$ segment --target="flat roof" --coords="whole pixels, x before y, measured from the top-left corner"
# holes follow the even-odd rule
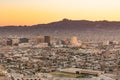
[[[67,68],[65,69],[61,69],[60,71],[62,72],[75,73],[78,71],[78,72],[83,73],[91,74],[95,74],[99,75],[100,74],[104,74],[104,71],[99,71],[87,69],[74,68]]]

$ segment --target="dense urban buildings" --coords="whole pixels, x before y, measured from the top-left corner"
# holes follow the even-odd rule
[[[83,80],[81,79],[90,80],[119,80],[120,78],[120,51],[120,44],[118,41],[114,41],[94,42],[85,42],[81,40],[78,39],[77,36],[72,36],[74,37],[64,39],[60,38],[51,38],[51,36],[41,35],[40,36],[36,36],[32,38],[26,37],[6,38],[2,38],[0,41],[0,71],[1,78],[0,80],[3,78],[6,78],[3,80],[59,80]]]
[[[120,0],[0,0],[0,80],[120,80]]]

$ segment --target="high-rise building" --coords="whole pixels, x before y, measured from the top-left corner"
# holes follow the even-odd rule
[[[12,46],[12,39],[7,39],[6,44],[10,46]]]
[[[74,46],[79,46],[80,44],[78,42],[78,38],[74,36],[74,37],[71,38],[71,45]]]
[[[44,36],[44,42],[49,44],[47,45],[50,46],[50,40],[51,40],[50,36]]]
[[[37,39],[37,44],[44,43],[48,43],[48,46],[50,46],[51,41],[51,37],[49,36],[38,36]]]
[[[36,42],[38,43],[36,44],[43,43],[44,43],[44,36],[37,36]]]
[[[13,38],[12,41],[13,43],[12,44],[17,46],[19,43],[19,39],[17,38]]]
[[[77,44],[78,42],[77,36],[76,38],[75,36],[71,38],[71,44]]]

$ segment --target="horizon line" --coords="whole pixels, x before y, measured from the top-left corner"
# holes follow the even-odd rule
[[[0,25],[0,27],[7,27],[11,26],[20,27],[28,27],[37,25],[48,24],[56,22],[59,22],[64,20],[68,21],[66,20],[71,21],[84,21],[97,22],[104,22],[102,21],[111,22],[120,22],[120,20],[91,20],[83,19],[77,20],[79,19],[73,20],[74,19],[63,18],[63,19],[49,22],[47,23],[39,23],[30,25],[22,24],[24,25],[19,24],[21,25],[13,25],[15,24],[11,25]]]

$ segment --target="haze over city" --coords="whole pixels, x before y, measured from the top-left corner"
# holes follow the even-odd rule
[[[103,20],[116,21],[120,21],[120,15],[119,17],[120,11],[120,4],[119,6],[120,0],[0,0],[0,26],[13,25],[30,25],[46,23],[52,22],[60,20],[64,18],[66,18],[74,20],[90,20],[94,21]]]

